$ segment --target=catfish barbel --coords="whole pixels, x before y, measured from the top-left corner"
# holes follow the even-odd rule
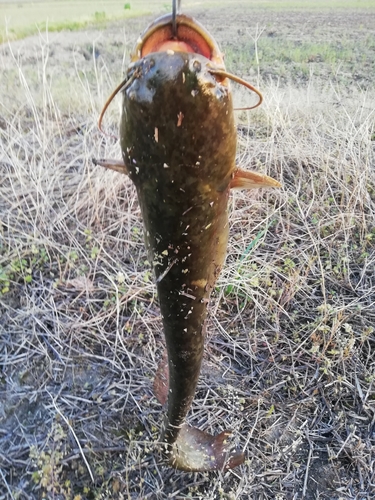
[[[200,24],[188,16],[179,14],[173,22],[171,14],[157,19],[147,28],[138,40],[125,79],[108,100],[99,119],[99,128],[104,112],[115,95],[121,91],[123,99],[120,133],[122,161],[100,160],[95,163],[127,174],[135,184],[143,218],[145,241],[154,270],[167,348],[167,366],[161,365],[158,370],[155,387],[159,401],[168,402],[166,422],[162,437],[167,449],[168,461],[173,467],[188,471],[201,471],[235,467],[244,461],[244,453],[231,448],[226,441],[231,432],[225,431],[215,436],[188,425],[185,420],[195,394],[203,356],[208,299],[225,260],[228,237],[228,199],[231,188],[280,187],[279,183],[267,176],[237,168],[235,162],[237,140],[229,78],[254,89],[249,84],[226,72],[222,55],[214,39]],[[164,371],[167,380],[164,385],[161,375]]]

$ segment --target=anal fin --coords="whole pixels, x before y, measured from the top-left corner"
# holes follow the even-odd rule
[[[278,188],[282,185],[277,181],[269,176],[252,171],[246,171],[241,169],[237,169],[233,178],[230,183],[230,189],[238,189],[242,188],[247,189],[252,189],[268,187]]]
[[[153,387],[155,395],[160,404],[165,405],[167,401],[168,397],[169,383],[169,372],[167,351],[165,351],[156,371]]]

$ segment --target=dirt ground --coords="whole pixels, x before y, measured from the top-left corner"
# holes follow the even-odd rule
[[[91,156],[119,155],[118,145],[103,138],[96,129],[98,110],[112,89],[121,81],[133,43],[150,19],[144,18],[111,25],[107,29],[37,36],[0,47],[1,82],[0,130],[3,143],[0,166],[4,181],[0,200],[3,276],[13,262],[9,288],[0,298],[0,499],[164,499],[286,499],[371,500],[375,495],[375,336],[375,253],[374,135],[345,149],[349,137],[332,136],[328,125],[320,129],[322,147],[340,144],[324,157],[312,145],[306,157],[298,157],[305,130],[300,123],[304,108],[284,126],[282,120],[272,127],[257,114],[253,126],[241,120],[239,135],[270,175],[283,180],[283,195],[270,193],[253,197],[251,208],[244,193],[232,202],[230,244],[227,263],[210,307],[208,343],[201,378],[189,421],[217,433],[225,426],[234,430],[234,442],[246,450],[246,464],[233,471],[189,474],[171,470],[162,463],[156,446],[163,412],[152,393],[152,380],[162,351],[163,337],[160,314],[143,243],[141,221],[134,188],[109,172],[89,174]],[[227,56],[229,70],[267,88],[265,96],[274,92],[305,94],[314,81],[322,107],[344,108],[342,97],[358,101],[372,91],[375,81],[375,10],[256,11],[243,7],[190,11],[216,37]],[[63,173],[53,185],[41,177],[48,189],[48,212],[33,204],[38,198],[11,159],[10,147],[23,166],[37,157]],[[264,269],[264,275],[249,278],[255,291],[251,298],[241,285],[243,252],[260,234],[261,244],[247,265]],[[327,173],[318,157],[338,166],[354,151],[363,163],[363,181],[351,162],[346,173]],[[348,122],[360,123],[365,113],[373,127],[374,98],[358,114],[348,116]],[[40,137],[46,101],[51,114],[50,143]],[[111,110],[104,126],[116,132],[116,109]],[[31,269],[29,282],[15,266],[15,258]],[[351,211],[351,184],[362,188]],[[307,241],[314,228],[321,230],[317,244]],[[254,39],[261,30],[257,64]],[[323,171],[329,178],[322,188],[318,181]],[[332,196],[336,199],[329,208],[321,206]],[[337,196],[336,186],[350,186]],[[317,206],[310,210],[313,197],[317,196]],[[268,107],[279,105],[270,98]],[[271,157],[276,147],[279,157]]]

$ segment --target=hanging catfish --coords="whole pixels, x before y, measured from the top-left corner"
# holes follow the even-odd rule
[[[203,356],[208,299],[224,263],[228,238],[228,200],[230,189],[238,188],[279,187],[280,183],[267,176],[237,168],[235,164],[236,148],[236,129],[234,121],[232,99],[228,80],[232,79],[255,91],[259,97],[258,106],[262,99],[258,91],[242,80],[226,72],[222,55],[215,41],[199,23],[185,15],[177,15],[175,27],[170,14],[153,21],[138,40],[124,81],[114,92],[103,109],[99,122],[100,127],[104,112],[115,95],[122,91],[123,101],[120,134],[123,161],[100,160],[95,163],[127,174],[135,184],[143,218],[145,240],[154,270],[167,347],[167,365],[159,367],[155,383],[156,394],[160,402],[167,402],[167,416],[162,438],[166,445],[168,461],[173,467],[188,471],[201,471],[235,467],[243,462],[244,454],[231,448],[226,441],[231,432],[226,431],[214,436],[188,425],[185,419],[194,398]],[[161,375],[164,371],[167,380],[164,385]]]

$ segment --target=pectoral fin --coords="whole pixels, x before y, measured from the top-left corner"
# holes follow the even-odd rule
[[[95,166],[99,165],[104,167],[115,171],[121,173],[128,175],[130,173],[129,172],[126,166],[122,160],[108,159],[100,159],[98,160],[94,158],[92,160]]]
[[[252,171],[246,171],[241,169],[237,169],[234,176],[231,181],[230,186],[231,189],[251,189],[267,187],[281,187],[281,184],[277,181],[269,176]]]

